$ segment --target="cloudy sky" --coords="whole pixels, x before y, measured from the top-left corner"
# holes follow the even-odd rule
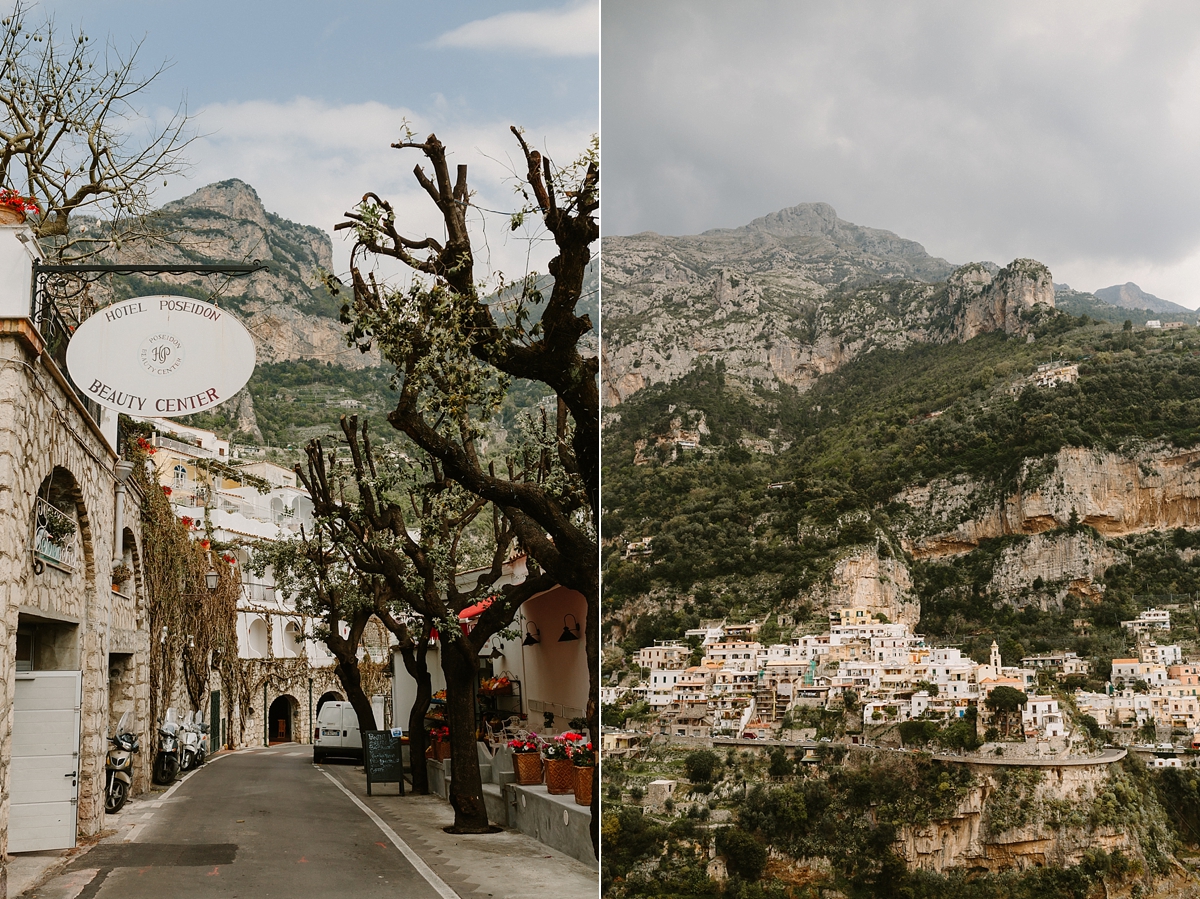
[[[516,208],[510,177],[519,151],[507,127],[524,126],[529,140],[563,163],[576,156],[598,129],[598,0],[457,0],[451,4],[403,0],[276,0],[181,2],[177,0],[43,0],[28,14],[31,25],[52,14],[59,32],[81,27],[95,42],[107,38],[119,52],[140,41],[139,59],[146,74],[165,61],[171,65],[144,95],[144,114],[161,120],[184,101],[201,137],[191,149],[192,172],[159,190],[158,200],[174,199],[210,182],[238,177],[254,186],[268,209],[287,218],[329,230],[367,189],[393,200],[414,231],[439,225],[429,202],[411,178],[418,151],[391,150],[407,118],[420,138],[432,131],[454,152],[453,163],[467,162],[478,204],[503,212]],[[512,272],[525,266],[528,243],[509,233],[504,216],[479,214],[487,223],[486,243],[493,264]],[[345,265],[349,245],[335,237],[335,264]]]
[[[740,2],[604,0],[602,31],[605,233],[624,234],[647,230],[676,235],[738,224],[800,202],[828,201],[846,221],[893,231],[954,262],[1032,257],[1049,264],[1056,280],[1087,291],[1132,280],[1148,292],[1193,308],[1200,306],[1200,5],[1189,2],[919,2]]]

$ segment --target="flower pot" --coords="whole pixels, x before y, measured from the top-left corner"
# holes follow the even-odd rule
[[[449,742],[439,742],[434,744],[435,748],[435,758],[442,761],[450,759],[451,755],[451,748]]]
[[[575,802],[580,805],[591,806],[595,772],[595,766],[575,766],[574,771],[574,790]]]
[[[535,752],[513,753],[514,771],[519,785],[533,785],[542,783],[543,771],[542,760],[539,754]]]
[[[25,223],[26,219],[26,214],[21,210],[5,205],[0,205],[0,225],[19,225]]]
[[[568,759],[547,759],[545,763],[545,780],[549,794],[571,794],[574,790],[574,764]]]

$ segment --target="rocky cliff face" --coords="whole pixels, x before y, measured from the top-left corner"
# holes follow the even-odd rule
[[[298,359],[317,359],[356,369],[380,364],[377,352],[363,354],[345,345],[343,326],[336,319],[338,303],[320,283],[319,272],[332,270],[332,246],[329,236],[320,229],[287,221],[267,211],[252,186],[236,179],[203,187],[190,196],[168,204],[156,215],[159,226],[178,232],[181,241],[175,246],[157,247],[151,253],[134,245],[125,246],[112,260],[122,262],[202,263],[263,261],[270,265],[270,271],[240,278],[162,275],[152,281],[138,278],[122,279],[92,292],[98,304],[136,294],[180,292],[203,299],[217,292],[212,301],[237,313],[255,338],[259,362],[277,362]],[[91,227],[82,220],[76,227]]]
[[[947,283],[952,295],[951,306],[959,308],[955,338],[965,341],[983,333],[1002,331],[1012,334],[1028,333],[1031,313],[1040,307],[1052,309],[1054,305],[1054,288],[1049,268],[1033,260],[1019,258],[994,276],[982,265],[977,263],[964,266],[953,273]]]
[[[1106,817],[1101,812],[1114,783],[1107,764],[1081,766],[1013,768],[979,765],[970,765],[976,781],[950,819],[899,828],[896,850],[911,866],[941,872],[958,867],[996,871],[1047,865],[1068,866],[1080,863],[1089,849],[1102,848],[1109,853],[1117,849],[1133,857],[1141,854],[1139,836],[1129,821],[1095,824]]]
[[[605,315],[602,361],[604,403],[612,407],[646,386],[679,378],[704,358],[723,361],[734,379],[807,389],[818,376],[831,372],[861,353],[877,347],[901,348],[915,342],[964,340],[992,330],[1024,333],[1032,310],[1054,307],[1054,291],[1050,272],[1038,262],[1019,260],[1002,270],[981,262],[956,269],[944,260],[929,256],[920,245],[887,232],[846,223],[827,204],[808,204],[777,212],[738,229],[720,230],[689,237],[666,237],[651,233],[605,239],[603,280]]]
[[[1045,590],[1060,604],[1068,593],[1094,601],[1102,596],[1103,590],[1097,583],[1109,566],[1125,560],[1125,555],[1112,549],[1104,542],[1086,532],[1055,535],[1039,534],[1005,549],[995,566],[989,590],[998,596],[1011,599],[1032,590]]]
[[[920,602],[914,591],[911,576],[905,564],[896,558],[880,558],[875,547],[868,547],[838,561],[832,574],[830,585],[813,597],[819,607],[834,610],[844,608],[866,608],[883,614],[892,622],[902,622],[915,629],[920,617]]]
[[[1159,448],[1128,456],[1081,448],[1065,448],[1051,458],[1026,460],[1014,489],[1000,496],[992,488],[966,478],[932,481],[928,485],[906,489],[895,498],[916,512],[905,534],[906,548],[917,558],[969,551],[984,539],[1013,534],[1034,534],[1068,525],[1073,518],[1109,537],[1149,531],[1200,526],[1200,447],[1183,451]]]

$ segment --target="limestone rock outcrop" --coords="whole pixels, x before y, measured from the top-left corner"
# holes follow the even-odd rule
[[[886,231],[864,228],[841,220],[828,204],[804,204],[763,217],[741,228],[717,230],[694,236],[668,237],[652,233],[605,238],[603,279],[605,315],[602,361],[602,394],[605,405],[613,407],[647,386],[680,378],[703,360],[723,362],[729,377],[745,384],[788,385],[804,392],[818,378],[873,348],[900,349],[916,342],[959,342],[996,329],[1019,335],[1029,331],[1032,310],[1054,307],[1053,281],[1045,265],[1020,258],[1002,270],[987,262],[958,267],[928,255],[920,245]]]
[[[819,605],[832,610],[843,608],[864,608],[884,614],[892,623],[901,622],[915,628],[920,618],[920,601],[914,591],[912,579],[907,567],[901,560],[894,558],[880,558],[874,546],[864,548],[839,560],[833,571],[830,584],[813,597]]]
[[[1097,583],[1110,565],[1126,560],[1124,556],[1088,532],[1079,533],[1039,534],[1006,548],[994,567],[990,590],[1001,597],[1012,598],[1033,589],[1045,589],[1053,592],[1046,597],[1060,605],[1067,594],[1096,601],[1103,596],[1102,586]]]
[[[1088,827],[1088,811],[1110,785],[1108,764],[1053,766],[1014,769],[984,765],[970,765],[976,781],[949,819],[899,827],[895,849],[910,866],[938,872],[954,869],[980,868],[995,871],[1050,865],[1067,866],[1079,864],[1088,850],[1099,847],[1109,852],[1118,849],[1134,857],[1142,852],[1137,834],[1118,825]],[[1011,826],[1001,808],[1015,802],[1020,806]]]
[[[113,254],[112,262],[141,263],[179,263],[258,260],[268,263],[271,271],[230,279],[191,275],[160,275],[152,281],[130,279],[116,290],[167,293],[175,290],[202,298],[217,290],[216,302],[237,314],[255,338],[259,364],[311,358],[357,369],[381,364],[376,350],[364,354],[345,344],[345,330],[336,317],[338,303],[322,285],[319,272],[332,270],[332,242],[326,231],[286,220],[267,211],[253,187],[235,179],[204,186],[189,196],[165,205],[155,216],[157,226],[180,234],[178,244],[154,247],[152,254],[135,244],[126,245]],[[97,285],[92,298],[99,305],[124,297],[112,294],[113,286]],[[73,226],[84,229],[94,226],[85,219]]]
[[[984,266],[978,263],[962,267],[952,274],[948,283],[951,289],[959,292],[960,298],[956,306],[960,304],[958,338],[965,341],[983,333],[998,331],[1019,334],[1029,333],[1030,324],[1028,313],[1038,308],[1052,309],[1054,305],[1054,288],[1051,273],[1045,265],[1030,259],[1017,259],[992,278]]]
[[[909,506],[913,513],[905,532],[905,548],[918,558],[970,551],[982,540],[1012,534],[1035,534],[1069,525],[1073,518],[1109,537],[1149,531],[1200,526],[1200,446],[1184,450],[1162,447],[1127,456],[1099,450],[1069,447],[1048,458],[1026,460],[1014,489],[1001,495],[993,486],[962,478],[954,480],[941,479],[902,491],[895,499]]]

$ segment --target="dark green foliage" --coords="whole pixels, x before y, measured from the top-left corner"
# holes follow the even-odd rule
[[[1159,802],[1167,813],[1168,819],[1176,835],[1182,842],[1194,847],[1200,846],[1200,773],[1192,769],[1163,768],[1153,773],[1154,783]]]
[[[782,747],[775,747],[770,754],[770,762],[768,771],[771,777],[786,777],[790,776],[794,773],[795,767],[794,762],[787,757],[786,750]]]
[[[899,733],[904,746],[925,746],[937,736],[941,729],[939,724],[934,721],[916,719],[901,722],[898,726]]]
[[[1027,702],[1027,695],[1022,691],[1008,686],[997,686],[989,694],[984,704],[993,712],[1006,713],[1011,714],[1024,707]]]
[[[767,851],[763,844],[742,829],[729,827],[716,830],[716,846],[718,853],[724,857],[730,875],[748,881],[756,881],[762,876],[767,860]]]
[[[710,750],[697,750],[689,753],[684,759],[684,770],[689,781],[693,783],[710,783],[713,779],[715,773],[720,765],[719,759],[715,753]]]

